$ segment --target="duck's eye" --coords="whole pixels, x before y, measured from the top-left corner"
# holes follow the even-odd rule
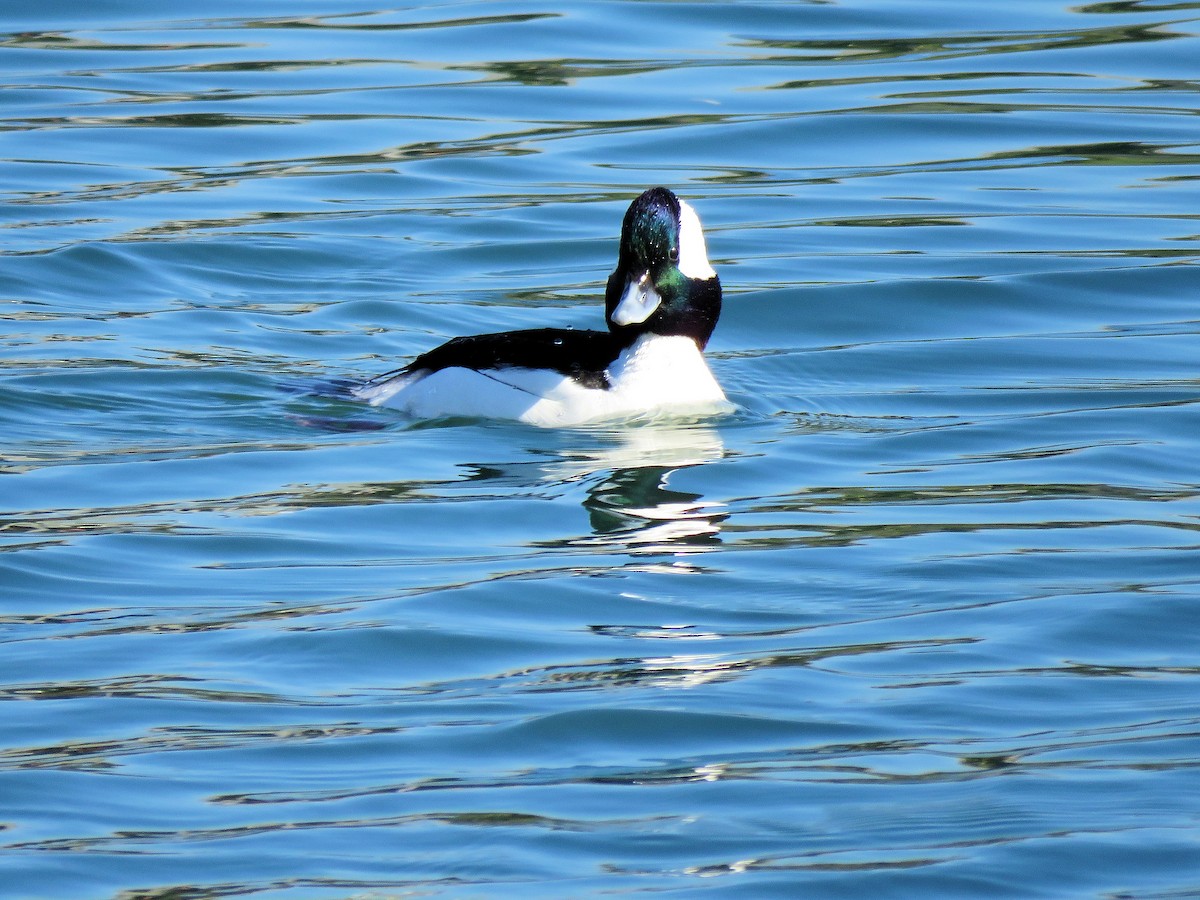
[[[673,263],[677,263],[679,259],[680,253],[678,245],[672,245],[669,250],[669,254],[670,258]]]

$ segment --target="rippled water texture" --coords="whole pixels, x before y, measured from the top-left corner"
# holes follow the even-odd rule
[[[471,3],[373,9],[348,0],[68,3],[11,1],[0,12],[0,550],[0,893],[23,898],[579,897],[588,896],[1178,898],[1200,896],[1200,313],[1200,2],[1058,2]],[[654,183],[673,187],[701,213],[727,302],[709,357],[739,412],[719,421],[555,431],[484,422],[421,423],[312,392],[315,384],[382,373],[451,335],[546,325],[597,326],[621,217],[631,197]]]

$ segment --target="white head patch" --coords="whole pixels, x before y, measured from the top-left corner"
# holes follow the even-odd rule
[[[696,213],[690,205],[681,200],[680,205],[679,247],[680,253],[678,267],[680,272],[686,277],[706,280],[715,277],[715,272],[708,261],[705,242],[700,221]]]
[[[622,326],[642,323],[657,309],[661,302],[661,297],[656,291],[647,272],[636,280],[630,278],[620,301],[611,316],[613,323]]]

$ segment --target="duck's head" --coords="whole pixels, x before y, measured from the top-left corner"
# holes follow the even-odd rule
[[[708,260],[700,222],[694,210],[666,188],[654,187],[633,200],[624,218],[617,267],[608,280],[606,295],[606,319],[611,332],[632,338],[646,333],[691,336],[703,350],[719,318],[721,302],[720,283]]]

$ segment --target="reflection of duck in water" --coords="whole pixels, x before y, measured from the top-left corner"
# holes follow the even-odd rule
[[[705,501],[702,495],[680,490],[669,485],[672,475],[685,469],[721,459],[726,449],[717,431],[697,425],[659,425],[620,432],[618,444],[590,450],[561,466],[592,464],[594,472],[604,467],[612,470],[603,480],[588,489],[583,505],[589,515],[593,536],[569,543],[617,544],[647,552],[698,552],[719,545],[720,524],[727,515],[723,504]]]
[[[726,450],[718,431],[697,423],[650,423],[638,428],[589,429],[575,433],[548,460],[542,448],[536,461],[480,462],[459,465],[470,472],[460,484],[481,496],[520,495],[552,496],[584,490],[581,503],[589,518],[590,532],[551,540],[545,545],[560,548],[602,545],[646,552],[695,552],[715,548],[719,543],[720,524],[729,514],[724,504],[705,500],[702,495],[681,490],[670,482],[680,472],[723,459]]]
[[[719,506],[703,500],[702,495],[678,490],[668,485],[675,468],[651,467],[617,470],[601,484],[590,490],[584,506],[588,511],[594,536],[591,540],[606,544],[621,544],[633,549],[656,552],[694,552],[719,545],[720,522],[728,515]]]
[[[617,266],[605,289],[607,332],[546,328],[456,338],[416,358],[405,367],[356,387],[352,394],[375,405],[394,407],[422,418],[457,416],[512,419],[543,426],[563,426],[656,413],[706,415],[728,411],[731,407],[701,354],[719,318],[721,299],[720,281],[709,263],[700,222],[693,209],[660,186],[644,192],[630,206],[623,221]]]

